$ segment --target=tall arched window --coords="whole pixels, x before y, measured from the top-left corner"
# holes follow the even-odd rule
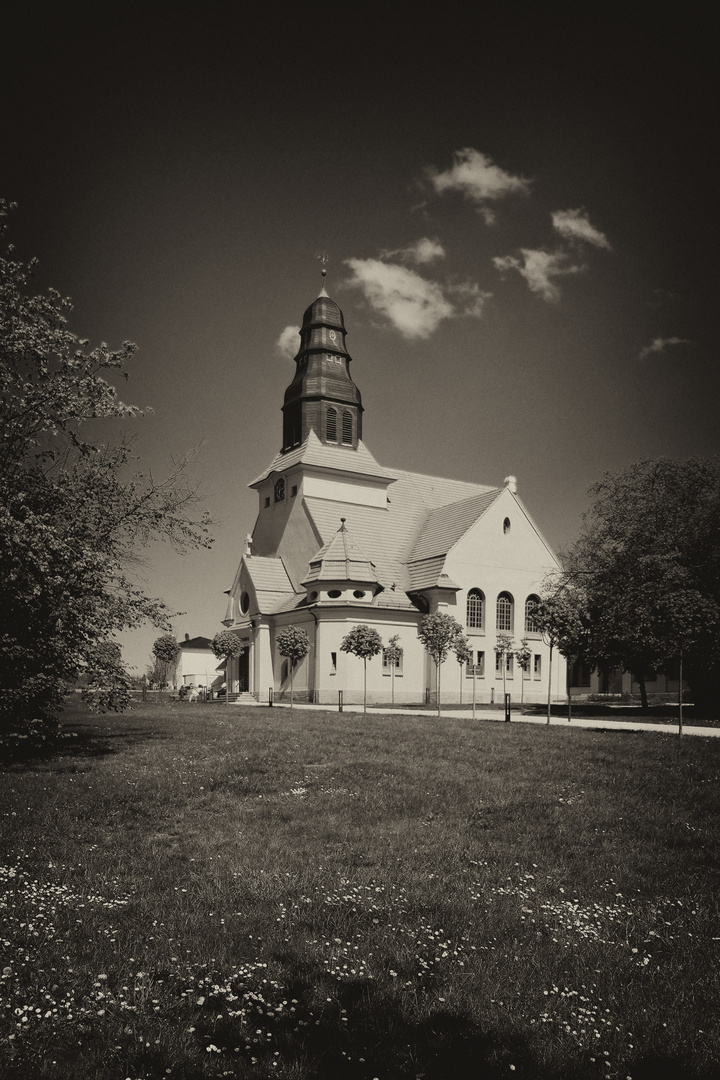
[[[539,603],[540,598],[534,594],[527,597],[525,604],[525,619],[524,626],[525,632],[535,633],[539,633],[539,626],[534,611],[535,604]]]
[[[333,407],[329,407],[327,411],[326,420],[326,440],[336,442],[337,440],[337,410]]]
[[[484,605],[484,597],[482,592],[478,588],[473,588],[468,592],[466,610],[466,624],[468,629],[482,629],[483,625]]]
[[[353,435],[352,426],[352,415],[350,411],[344,410],[342,418],[342,443],[346,445],[352,444]]]
[[[503,632],[513,632],[513,598],[508,592],[503,592],[497,597],[496,614],[496,630]]]

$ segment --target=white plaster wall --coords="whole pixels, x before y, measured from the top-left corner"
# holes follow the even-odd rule
[[[336,501],[384,508],[387,504],[387,484],[372,485],[350,478],[335,478],[305,475],[303,482],[303,492],[306,497],[314,497]]]

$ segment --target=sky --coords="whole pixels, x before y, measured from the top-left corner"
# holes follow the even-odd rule
[[[172,607],[177,637],[212,636],[221,628],[226,598],[257,511],[257,495],[247,488],[281,447],[283,393],[292,377],[297,328],[322,284],[317,251],[328,253],[326,288],[344,311],[353,378],[364,397],[363,439],[381,465],[490,484],[517,475],[518,492],[550,544],[560,553],[577,536],[593,482],[641,458],[711,456],[719,451],[717,335],[720,162],[716,7],[711,3],[486,3],[314,5],[289,3],[101,3],[26,0],[4,15],[0,49],[0,195],[18,204],[9,235],[21,260],[40,259],[35,283],[73,298],[70,328],[93,343],[137,342],[124,400],[152,411],[130,422],[140,466],[160,477],[176,459],[198,447],[190,472],[215,523],[213,549],[180,556],[161,546],[145,552],[145,587]],[[142,674],[158,631],[150,628],[123,638],[126,661]]]

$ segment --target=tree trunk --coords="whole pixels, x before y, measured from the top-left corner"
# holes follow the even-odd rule
[[[571,722],[572,718],[572,708],[571,685],[571,666],[566,657],[566,683],[567,705],[567,712],[568,722]]]
[[[646,685],[645,675],[643,671],[639,676],[639,681],[641,697],[641,712],[646,715],[649,711],[649,708]]]
[[[391,696],[392,704],[394,707],[395,701],[394,691],[395,673],[395,667],[393,662],[391,666]]]
[[[440,688],[440,663],[436,660],[436,688],[437,708],[437,712],[439,718],[441,715]]]
[[[681,649],[679,660],[679,689],[678,693],[679,709],[679,728],[678,733],[681,738],[683,734],[683,653]]]
[[[459,700],[461,706],[462,704],[462,700],[463,678],[463,665],[461,664],[459,665],[460,671],[460,685]]]
[[[549,659],[548,682],[547,714],[547,724],[549,727],[551,716],[552,674],[552,662],[553,644],[551,640],[550,644]]]
[[[368,659],[364,658],[364,689],[363,706],[363,710],[366,714],[366,678],[367,664],[367,660]]]
[[[291,716],[293,713],[293,703],[294,673],[294,669],[293,665],[292,658],[289,658],[290,668],[291,694]]]

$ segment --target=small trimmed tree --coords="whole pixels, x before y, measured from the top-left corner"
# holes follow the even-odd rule
[[[465,635],[460,634],[456,639],[452,646],[454,652],[459,666],[460,674],[460,702],[462,705],[463,671],[463,667],[468,664],[472,663],[473,656],[473,652],[469,641]]]
[[[152,651],[162,669],[162,682],[167,684],[170,667],[175,665],[179,649],[179,645],[172,634],[164,634],[156,639],[152,647]]]
[[[393,706],[395,702],[394,692],[395,674],[396,668],[403,655],[403,650],[398,644],[400,639],[398,634],[392,636],[384,650],[384,655],[390,667],[391,675],[391,699]]]
[[[514,654],[517,663],[521,673],[521,703],[524,703],[524,688],[525,674],[529,669],[532,658],[532,651],[529,646],[527,638],[522,638],[519,647],[515,649]]]
[[[447,657],[448,652],[454,645],[457,638],[462,635],[462,627],[452,616],[442,613],[432,613],[424,616],[418,628],[418,637],[433,659],[436,669],[436,684],[437,714],[441,716],[440,689],[440,669]]]
[[[238,657],[243,654],[244,650],[242,645],[236,634],[229,630],[224,630],[215,635],[211,644],[212,650],[215,655],[218,659],[224,659],[226,664],[226,704],[229,704],[230,696],[230,685],[229,668],[230,660]]]
[[[504,633],[498,633],[496,643],[494,649],[495,653],[500,659],[502,669],[503,683],[503,699],[505,698],[506,690],[506,679],[507,657],[514,655],[513,645],[515,641],[511,635]]]
[[[290,670],[291,692],[291,714],[293,709],[293,699],[294,667],[309,653],[310,643],[307,632],[302,628],[294,626],[290,626],[278,631],[276,638],[276,644],[281,657],[288,659]]]
[[[383,647],[382,638],[375,628],[361,624],[352,628],[350,632],[344,637],[340,645],[341,651],[354,655],[363,660],[364,666],[364,678],[363,711],[366,712],[367,687],[367,661],[380,653]]]

